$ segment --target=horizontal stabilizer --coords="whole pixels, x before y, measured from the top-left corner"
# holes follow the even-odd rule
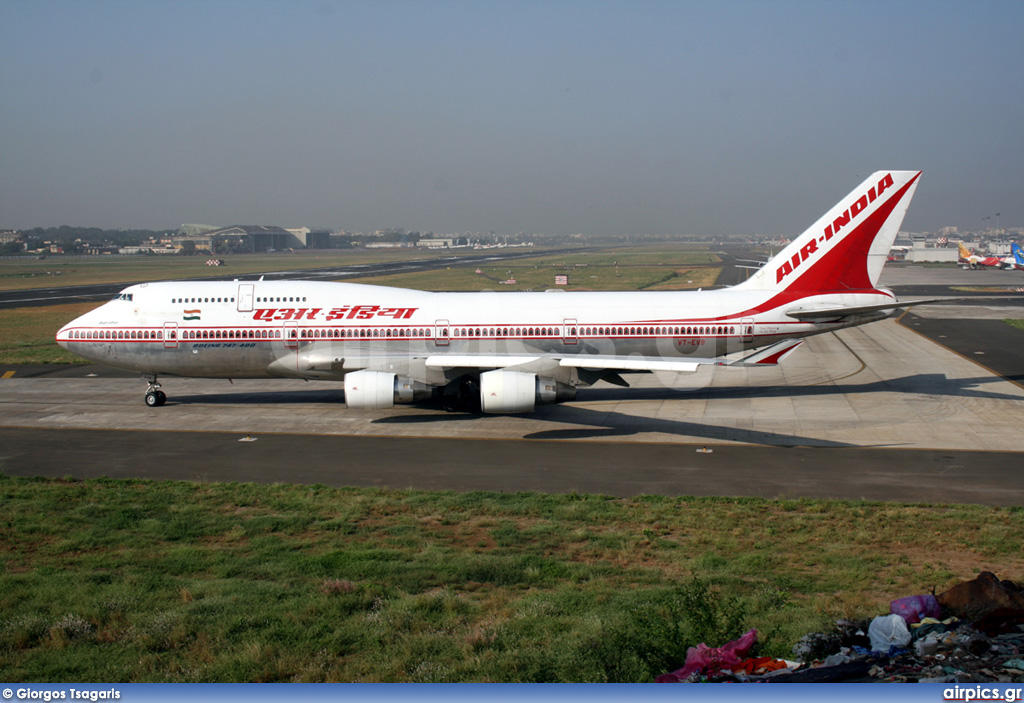
[[[860,306],[839,306],[805,307],[792,308],[785,311],[786,315],[801,320],[831,320],[889,310],[903,309],[918,305],[952,300],[948,298],[935,298],[910,301],[896,301],[888,303]]]

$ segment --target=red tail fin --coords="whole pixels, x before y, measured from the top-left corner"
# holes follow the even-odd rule
[[[737,287],[770,290],[784,290],[804,293],[869,289],[874,288],[918,183],[920,172],[904,171],[880,171],[873,174],[749,279]]]

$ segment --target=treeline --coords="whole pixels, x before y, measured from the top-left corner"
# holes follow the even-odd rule
[[[59,243],[66,246],[73,245],[77,239],[94,246],[108,245],[135,246],[142,244],[151,237],[157,237],[166,236],[170,232],[139,229],[124,229],[112,230],[90,227],[76,227],[64,225],[59,227],[37,228],[22,231],[30,243],[35,242],[41,243],[46,241]]]

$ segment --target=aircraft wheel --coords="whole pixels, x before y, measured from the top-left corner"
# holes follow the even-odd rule
[[[159,390],[154,392],[157,397],[157,406],[162,406],[166,403],[167,397],[165,393]]]
[[[165,402],[166,396],[160,391],[150,391],[145,394],[145,402],[148,407],[159,407]]]

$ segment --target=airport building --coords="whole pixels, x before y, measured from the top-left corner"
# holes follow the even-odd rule
[[[214,252],[228,249],[255,252],[275,251],[299,248],[330,248],[330,231],[305,228],[285,229],[280,227],[251,225],[236,225],[213,230],[190,236],[174,237],[174,243],[179,246],[187,241],[192,242],[197,250]]]

